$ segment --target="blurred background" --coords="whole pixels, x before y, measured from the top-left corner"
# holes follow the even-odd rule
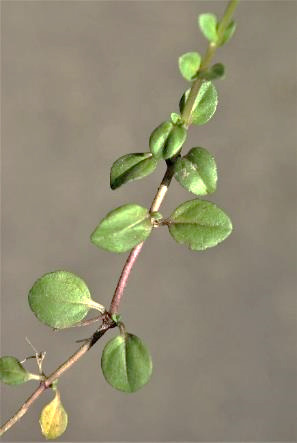
[[[217,82],[219,104],[214,118],[204,126],[191,128],[185,151],[194,146],[203,146],[214,154],[218,165],[219,179],[217,192],[208,197],[230,215],[234,225],[234,233],[221,245],[203,252],[192,252],[174,242],[165,228],[155,231],[146,244],[132,274],[120,309],[128,330],[142,338],[153,354],[154,370],[151,382],[133,396],[117,392],[106,383],[100,370],[100,357],[103,346],[117,331],[110,332],[59,381],[62,399],[69,416],[69,426],[62,441],[296,441],[296,282],[295,278],[296,124],[296,1],[277,1],[242,1],[236,13],[238,28],[231,42],[218,51],[216,60],[226,64],[226,80]],[[2,283],[1,354],[24,358],[32,353],[25,339],[26,335],[38,350],[48,351],[44,370],[49,374],[78,347],[75,340],[90,336],[95,327],[55,332],[38,322],[28,307],[27,294],[36,279],[50,271],[64,269],[76,273],[86,281],[96,301],[108,305],[127,254],[117,255],[97,249],[89,241],[90,234],[103,216],[113,208],[132,201],[148,207],[165,170],[162,164],[152,176],[111,192],[109,186],[109,172],[112,162],[126,153],[147,151],[150,132],[176,110],[178,102],[187,85],[178,72],[177,59],[184,52],[205,50],[206,42],[197,29],[197,13],[212,12],[222,16],[226,1],[2,1]],[[42,441],[38,421],[40,411],[53,395],[47,391],[19,423],[5,435],[4,441]],[[2,386],[1,421],[7,420],[35,388],[31,382],[16,388]],[[193,197],[174,181],[161,210],[165,217],[180,203]],[[32,360],[27,367],[34,370]]]

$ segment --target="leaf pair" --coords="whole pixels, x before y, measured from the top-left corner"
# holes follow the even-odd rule
[[[224,31],[223,35],[219,35],[218,31],[219,25],[216,15],[209,13],[205,13],[198,16],[198,24],[202,33],[206,38],[208,40],[218,46],[222,46],[230,40],[234,33],[236,29],[236,23],[232,20],[228,25]]]
[[[224,77],[225,69],[223,63],[217,63],[208,69],[199,71],[201,61],[201,57],[199,53],[195,52],[190,52],[182,55],[179,59],[179,68],[182,75],[186,80],[191,81],[195,80],[196,78],[200,78],[206,80],[212,80]]]
[[[41,322],[53,328],[65,328],[70,327],[81,321],[87,314],[91,308],[98,310],[102,313],[106,312],[104,306],[92,300],[90,292],[85,282],[75,274],[63,270],[53,272],[46,274],[36,281],[30,291],[28,297],[29,304],[32,311]]]
[[[184,203],[178,207],[167,221],[169,225],[169,230],[171,234],[178,243],[184,244],[195,250],[202,250],[214,246],[224,240],[232,232],[232,225],[230,220],[226,214],[214,204],[210,202],[197,199],[190,201]],[[146,209],[136,205],[125,205],[109,213],[98,226],[91,237],[93,243],[97,246],[113,252],[125,252],[145,240],[152,230],[152,224],[151,217]],[[202,176],[193,180],[193,182],[189,181],[190,185],[197,186],[200,190],[204,191],[206,186],[214,185],[214,177],[205,175],[202,182]],[[188,183],[186,179],[182,179],[184,183]]]
[[[165,121],[154,130],[151,135],[149,141],[150,150],[154,157],[159,160],[162,158],[166,160],[173,157],[177,155],[181,149],[187,137],[187,130],[181,125],[176,125],[171,122],[173,121]]]

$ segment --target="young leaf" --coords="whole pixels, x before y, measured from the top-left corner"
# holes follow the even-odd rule
[[[212,193],[216,190],[217,172],[216,164],[214,158],[206,149],[199,147],[195,147],[190,150],[187,155],[182,158],[177,159],[175,166],[175,179],[187,190],[196,195],[204,195]]]
[[[203,13],[205,14],[200,14],[198,17],[198,23],[201,31],[204,36],[211,42],[212,42],[216,43],[218,38],[217,33],[217,18],[214,14],[208,13]]]
[[[159,221],[163,219],[163,215],[159,212],[157,211],[155,211],[150,214],[153,221]]]
[[[147,383],[150,379],[152,371],[152,361],[148,350],[141,340],[137,336],[126,333],[125,334],[115,337],[107,343],[103,351],[101,361],[101,365],[104,377],[108,383],[118,390],[130,393],[135,392]]]
[[[236,24],[234,20],[232,20],[229,24],[225,30],[223,37],[220,40],[219,45],[221,46],[228,42],[232,37],[236,29]]]
[[[67,427],[68,421],[68,416],[61,402],[60,395],[57,389],[56,390],[54,399],[43,408],[40,417],[39,421],[41,428],[42,433],[46,439],[52,440],[57,438],[61,436],[65,431]]]
[[[151,218],[147,209],[135,204],[126,204],[108,213],[104,219],[99,224],[91,235],[91,240],[93,244],[108,251],[119,253],[128,251],[138,244],[142,242],[150,235],[152,228]]]
[[[128,154],[121,157],[113,163],[111,170],[110,177],[110,185],[113,190],[117,188],[126,183],[143,178],[148,175],[152,173],[156,168],[158,162],[152,155],[151,153],[134,153],[132,154]]]
[[[5,356],[0,358],[0,380],[4,383],[10,385],[18,385],[26,382],[32,378],[31,374],[28,372],[26,370],[19,361],[15,357],[9,356]]]
[[[179,57],[179,68],[182,75],[186,80],[191,81],[193,80],[199,69],[201,61],[201,56],[199,53],[195,52],[188,52]]]
[[[192,123],[198,125],[204,124],[212,117],[215,112],[217,105],[218,101],[218,97],[216,89],[212,82],[208,81],[209,82],[203,82],[201,86],[195,102],[195,107],[192,113]],[[180,110],[182,114],[186,101],[189,95],[190,90],[187,90],[182,97],[179,104]]]
[[[173,112],[172,114],[171,112],[170,118],[171,116],[171,120],[174,125],[179,125],[183,122],[182,121],[180,114]]]
[[[115,313],[111,315],[112,320],[117,324],[115,325],[119,325],[120,321],[121,323],[122,318],[121,314],[117,314]]]
[[[163,148],[163,153],[162,155],[164,159],[168,159],[173,157],[174,156],[179,152],[187,137],[187,131],[184,127],[180,126],[174,126],[167,139],[165,144]]]
[[[163,123],[158,127],[154,130],[150,137],[149,143],[151,152],[156,159],[168,159],[172,157],[178,153],[186,139],[187,135],[187,131],[183,126],[175,125],[171,122],[168,121]]]
[[[228,216],[219,208],[211,202],[197,199],[185,202],[178,207],[173,213],[170,218],[169,231],[173,238],[180,244],[184,244],[193,250],[203,250],[207,248],[215,246],[229,236],[232,230],[232,223]]]
[[[87,314],[90,308],[94,308],[104,312],[104,307],[98,304],[92,300],[89,290],[84,281],[79,277],[72,273],[65,271],[57,271],[46,274],[36,281],[30,291],[28,297],[30,308],[39,320],[43,323],[54,328],[65,328],[74,325],[82,320]]]
[[[173,126],[173,123],[169,121],[165,121],[167,122],[164,122],[155,129],[152,133],[149,140],[150,151],[156,159],[160,159],[162,158],[163,148],[169,135],[172,130]]]
[[[223,64],[221,63],[216,63],[210,68],[206,71],[203,71],[199,72],[198,77],[207,80],[212,80],[220,78],[223,78],[225,73],[225,68]]]

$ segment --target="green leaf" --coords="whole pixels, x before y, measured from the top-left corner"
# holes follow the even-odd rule
[[[237,26],[235,21],[234,20],[230,22],[230,23],[227,27],[222,38],[220,39],[219,46],[221,46],[228,42],[232,37],[235,31]]]
[[[174,113],[171,113],[170,118],[171,116],[171,120],[174,125],[177,125],[182,124],[182,120],[180,114],[176,113],[172,112]]]
[[[24,383],[33,378],[35,378],[33,374],[30,374],[15,357],[9,356],[4,356],[0,358],[0,380],[4,383],[10,385],[18,385]]]
[[[212,82],[203,82],[201,86],[195,102],[194,110],[192,113],[192,123],[198,125],[204,124],[212,117],[215,112],[217,105],[218,101],[218,97],[216,89]],[[182,113],[189,95],[191,89],[188,89],[184,94],[181,99],[179,105],[181,113]]]
[[[199,69],[201,61],[201,56],[199,53],[195,52],[188,52],[179,57],[179,68],[182,75],[186,80],[191,81],[194,79]]]
[[[195,147],[190,150],[189,153],[182,158],[177,159],[175,166],[175,179],[187,190],[196,195],[204,195],[212,193],[216,190],[217,172],[216,164],[214,158],[206,149],[199,147]]]
[[[184,127],[180,126],[174,126],[168,137],[166,142],[163,148],[163,153],[162,155],[164,159],[168,159],[173,157],[174,156],[179,152],[187,137],[187,131]]]
[[[208,13],[203,13],[205,14],[200,14],[198,17],[198,23],[201,31],[204,36],[211,42],[212,42],[216,43],[218,38],[217,33],[217,18],[214,14]]]
[[[134,153],[132,154],[128,154],[121,157],[113,163],[111,170],[110,177],[110,185],[113,190],[117,188],[126,183],[136,180],[140,179],[152,173],[156,168],[158,162],[152,155],[151,153]]]
[[[158,127],[154,130],[150,137],[150,149],[155,158],[160,159],[168,159],[176,155],[180,150],[187,137],[187,130],[183,127],[178,125],[174,125],[169,121],[163,123]]]
[[[215,63],[211,68],[206,71],[200,71],[198,75],[198,77],[206,80],[212,80],[220,78],[223,78],[225,73],[225,68],[223,64],[221,63]]]
[[[152,371],[152,361],[149,352],[143,342],[136,336],[126,333],[125,334],[115,337],[106,344],[102,354],[101,365],[104,377],[108,383],[118,390],[130,393],[135,392],[147,383],[150,379]]]
[[[61,401],[59,392],[56,390],[54,399],[43,408],[40,417],[39,421],[41,428],[42,433],[45,438],[51,440],[55,439],[61,436],[65,431],[67,427],[68,421],[68,416]]]
[[[173,238],[180,244],[184,244],[193,250],[203,250],[207,248],[215,246],[229,236],[232,230],[232,223],[228,216],[219,208],[214,203],[202,200],[197,199],[185,202],[178,207],[173,213],[170,218],[169,231]]]
[[[119,314],[115,313],[111,315],[112,320],[117,324],[115,325],[119,325],[120,321],[121,323],[122,318],[121,314]]]
[[[149,142],[150,150],[155,158],[159,159],[163,158],[162,157],[163,148],[171,131],[173,127],[173,123],[169,121],[165,121],[167,122],[164,122],[155,129],[152,133],[150,137]]]
[[[126,204],[108,213],[104,219],[99,224],[91,235],[91,240],[93,244],[108,251],[120,253],[131,249],[138,244],[142,242],[150,235],[152,228],[152,224],[150,215],[147,209],[135,204]]]
[[[159,212],[157,211],[153,211],[155,212],[151,212],[151,218],[155,221],[159,221],[163,219],[163,215]]]
[[[63,270],[47,273],[36,281],[30,291],[28,297],[30,308],[39,320],[43,323],[54,328],[64,328],[72,326],[81,321],[87,314],[90,308],[94,308],[103,313],[105,308],[92,300],[88,287],[82,279],[74,274]]]

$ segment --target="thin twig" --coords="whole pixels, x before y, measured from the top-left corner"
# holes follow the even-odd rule
[[[40,385],[13,416],[0,428],[0,437],[9,429],[22,418],[32,405],[40,396],[45,390],[51,387],[52,383],[62,375],[86,353],[108,330],[115,327],[116,325],[111,318],[111,314],[118,312],[120,302],[131,271],[142,249],[143,242],[132,249],[126,261],[118,282],[117,286],[110,305],[110,313],[103,313],[102,318],[102,324],[86,342],[70,357],[61,365],[45,380]],[[171,181],[174,174],[174,166],[175,160],[169,160],[167,163],[167,169],[160,185],[151,205],[150,212],[154,212],[158,211],[164,199]],[[200,79],[196,79],[193,83],[182,114],[185,126],[191,125],[191,117],[196,99],[202,83]],[[231,0],[228,5],[219,26],[219,34],[223,34],[231,19],[236,6],[239,0]],[[206,69],[209,65],[216,51],[217,47],[214,43],[210,43],[201,64],[201,69]]]
[[[108,329],[115,327],[115,323],[103,323],[101,327],[95,332],[85,344],[81,346],[78,350],[53,372],[50,376],[45,379],[33,393],[23,404],[20,408],[0,429],[0,437],[23,417],[32,405],[40,396],[43,392],[51,386],[54,381],[58,379],[61,375],[69,369],[103,336]]]

